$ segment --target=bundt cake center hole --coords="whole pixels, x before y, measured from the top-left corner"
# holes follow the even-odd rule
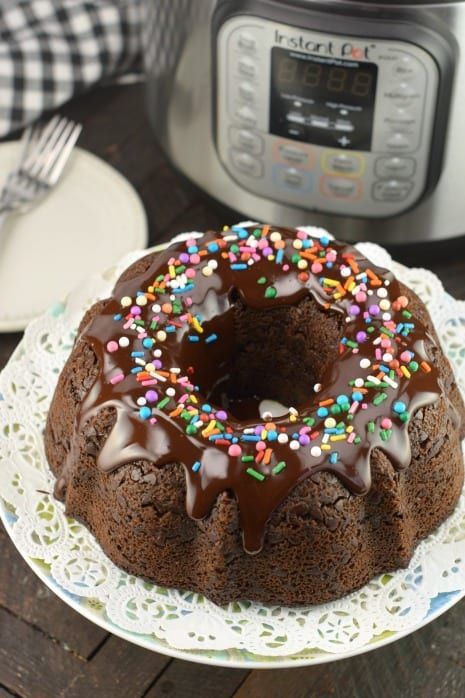
[[[321,382],[328,367],[337,359],[339,342],[343,334],[343,317],[338,313],[325,311],[309,296],[293,306],[280,306],[264,309],[257,309],[246,306],[237,295],[234,305],[234,325],[221,349],[221,355],[212,361],[207,370],[199,370],[197,381],[201,393],[208,401],[225,409],[233,416],[241,420],[260,418],[260,403],[265,400],[272,400],[288,408],[292,406],[298,408],[310,402],[314,395],[314,384]]]
[[[228,295],[228,299],[230,304],[235,306],[240,300],[240,296],[239,291],[236,287],[232,287],[229,292]]]

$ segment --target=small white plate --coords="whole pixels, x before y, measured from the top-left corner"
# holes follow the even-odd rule
[[[58,184],[48,196],[28,213],[10,217],[0,232],[0,332],[23,330],[29,322],[89,276],[114,263],[130,250],[144,248],[147,243],[147,222],[142,202],[129,182],[114,169],[95,156],[76,147]],[[4,178],[14,165],[18,154],[18,143],[5,143],[0,146],[0,181]]]

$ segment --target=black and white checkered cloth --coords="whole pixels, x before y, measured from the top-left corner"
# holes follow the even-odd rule
[[[11,0],[0,0],[0,138],[34,120],[44,112],[58,106],[97,82],[133,69],[138,60],[140,47],[140,0]]]

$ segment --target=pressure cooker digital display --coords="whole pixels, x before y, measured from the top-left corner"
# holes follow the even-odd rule
[[[374,108],[378,68],[376,64],[316,56],[274,47],[271,52],[270,95],[270,133],[288,138],[325,146],[346,147],[366,151],[371,149]]]

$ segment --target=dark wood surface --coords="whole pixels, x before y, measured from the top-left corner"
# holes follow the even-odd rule
[[[111,635],[84,619],[59,600],[26,566],[0,525],[0,698],[13,695],[26,698],[66,696],[128,697],[223,698],[267,698],[324,696],[369,697],[465,696],[465,601],[422,630],[389,646],[359,657],[320,666],[282,670],[252,671],[210,667],[173,659],[138,648]],[[183,230],[216,227],[237,221],[241,214],[229,211],[205,197],[173,170],[155,143],[144,115],[143,93],[140,85],[101,88],[74,101],[61,111],[85,124],[80,145],[99,155],[128,177],[141,195],[148,214],[151,243],[166,239]],[[411,265],[428,266],[439,275],[448,291],[457,297],[465,299],[465,240],[391,250],[398,260]],[[0,369],[4,366],[22,335],[18,334],[0,334]]]

